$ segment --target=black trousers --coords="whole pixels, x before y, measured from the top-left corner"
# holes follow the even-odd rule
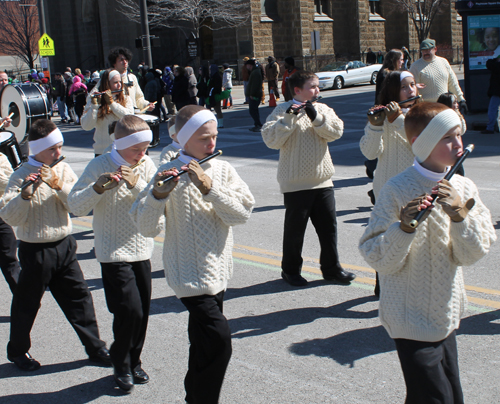
[[[128,372],[141,364],[140,357],[144,344],[147,328],[150,308],[151,294],[151,264],[149,260],[134,262],[123,262],[101,263],[103,283],[108,309],[114,315],[113,324],[114,341],[109,350],[114,367],[121,372]]]
[[[19,257],[22,270],[19,277],[19,282],[12,302],[10,340],[7,347],[8,355],[15,357],[25,354],[31,348],[30,332],[40,306],[40,302],[47,287],[50,287],[50,291],[79,337],[88,355],[92,355],[106,344],[100,340],[92,298],[76,257],[77,244],[73,236],[68,236],[56,242],[46,243],[29,243],[21,241],[19,245]]]
[[[459,375],[457,346],[456,341],[456,333],[454,330],[446,339],[436,342],[427,342],[402,339],[394,339],[404,376],[407,392],[405,404],[463,404],[464,400]]]
[[[335,200],[333,187],[324,188],[284,193],[284,202],[286,210],[284,228],[282,270],[288,274],[300,274],[303,262],[302,253],[305,232],[309,218],[314,226],[319,239],[321,248],[320,259],[320,266],[323,273],[335,272],[341,269],[337,248],[337,228]]]
[[[19,279],[20,267],[16,254],[17,250],[17,241],[12,227],[6,223],[0,218],[0,268],[13,294],[14,293]]]
[[[188,332],[190,344],[188,371],[185,378],[186,402],[190,404],[217,404],[225,373],[232,353],[231,332],[227,320],[223,314],[223,303],[224,291],[214,296],[206,295],[183,298],[180,299],[189,312]]]
[[[255,100],[251,97],[249,97],[249,111],[250,115],[254,121],[254,125],[259,127],[263,125],[262,124],[260,120],[259,106],[261,102],[261,100]]]
[[[268,90],[269,94],[271,93],[271,89],[272,89],[276,98],[279,98],[280,96],[278,86],[278,80],[268,80]]]

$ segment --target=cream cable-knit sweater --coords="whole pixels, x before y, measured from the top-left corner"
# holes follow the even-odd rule
[[[496,238],[489,211],[480,200],[476,186],[470,179],[455,175],[450,181],[464,202],[470,198],[475,198],[475,204],[463,222],[454,223],[437,203],[428,218],[420,224],[414,233],[406,233],[400,229],[400,209],[417,196],[430,192],[436,183],[424,177],[412,166],[388,181],[381,191],[368,225],[359,243],[359,249],[366,261],[379,273],[381,288],[379,313],[381,321],[392,339],[399,338],[423,341],[439,341],[445,338],[458,327],[466,301],[462,271],[460,266],[473,264],[486,255],[492,243]]]
[[[10,177],[13,172],[13,170],[9,160],[8,159],[3,153],[0,153],[0,197],[2,196],[7,186]]]
[[[95,192],[93,185],[103,173],[114,172],[119,168],[111,159],[111,155],[107,153],[90,161],[68,197],[68,202],[71,212],[78,216],[83,216],[93,210],[93,225],[95,237],[95,249],[96,257],[99,262],[135,262],[150,259],[153,251],[154,243],[153,239],[143,236],[138,230],[128,213],[140,192],[156,174],[156,168],[153,162],[148,156],[144,156],[145,162],[134,169],[134,173],[139,174],[139,178],[135,187],[129,190],[124,180],[120,182],[118,186],[101,194]]]
[[[175,157],[179,154],[180,149],[177,148],[171,144],[168,145],[162,149],[162,151],[160,155],[159,164],[160,166],[169,162]]]
[[[456,95],[459,101],[463,101],[465,100],[457,78],[448,61],[444,58],[437,56],[430,63],[421,58],[414,62],[410,68],[410,72],[414,75],[416,83],[422,83],[426,85],[424,89],[419,89],[419,92],[422,96],[424,101],[436,102],[440,95],[449,91]]]
[[[385,118],[383,126],[375,126],[367,122],[365,129],[365,134],[360,141],[360,147],[361,151],[366,158],[370,160],[378,158],[377,168],[374,175],[373,186],[374,193],[376,200],[382,187],[389,179],[413,165],[414,155],[412,151],[411,146],[406,136],[404,126],[404,115],[402,114],[390,124]]]
[[[108,126],[113,122],[117,121],[126,115],[134,114],[132,99],[128,96],[126,96],[126,107],[124,107],[116,101],[111,104],[110,107],[111,113],[108,114],[101,118],[98,118],[98,111],[99,105],[90,104],[90,108],[86,109],[86,110],[81,118],[81,125],[83,130],[88,131],[95,128],[94,137],[94,142],[93,146],[95,154],[103,154],[105,149],[112,144],[112,139],[110,138]]]
[[[233,274],[232,251],[233,245],[232,226],[245,223],[249,218],[254,205],[254,199],[248,187],[229,163],[221,160],[214,159],[202,165],[206,173],[212,180],[212,187],[208,195],[203,195],[191,181],[188,174],[181,176],[178,184],[167,198],[158,201],[152,194],[152,181],[141,193],[130,211],[142,235],[153,237],[160,233],[162,218],[165,217],[165,238],[163,250],[163,260],[167,282],[178,298],[207,294],[214,295],[226,289],[228,281]],[[177,159],[160,167],[159,171],[174,167],[180,168],[184,163]]]
[[[53,169],[58,177],[64,182],[61,191],[55,191],[42,181],[30,200],[21,199],[21,194],[18,189],[29,174],[38,172],[38,168],[25,163],[11,175],[5,194],[0,200],[0,215],[5,222],[12,226],[17,226],[17,239],[32,243],[42,243],[58,241],[71,234],[72,226],[67,203],[67,197],[77,179],[76,175],[67,163],[60,161]]]
[[[324,104],[314,103],[318,115],[313,123],[303,109],[298,115],[285,113],[292,101],[278,105],[268,117],[262,129],[262,136],[265,143],[270,149],[279,149],[280,153],[277,177],[282,193],[329,187],[333,185],[331,178],[334,173],[334,169],[327,143],[336,140],[342,136],[344,125],[342,120],[338,118],[333,109]]]

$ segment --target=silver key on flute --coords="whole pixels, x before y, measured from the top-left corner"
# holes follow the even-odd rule
[[[448,181],[452,178],[452,176],[456,173],[467,157],[474,149],[474,144],[470,144],[465,148],[463,153],[450,170],[445,176],[444,179]],[[411,228],[416,228],[420,223],[428,208],[421,210],[409,224]],[[431,205],[437,198],[437,194],[432,195],[432,200]]]
[[[36,181],[29,180],[31,181],[28,181],[19,188],[18,187],[18,192],[21,192],[30,185],[34,183]],[[56,161],[49,165],[50,168],[52,168],[60,162],[66,158],[67,157],[63,155],[58,159]]]
[[[141,165],[145,160],[144,158],[137,163],[129,167],[132,169],[133,169]],[[109,185],[115,180],[111,179],[110,180],[103,184],[102,187],[103,188],[104,188]]]
[[[158,181],[156,185],[159,187],[163,186],[165,182],[166,183],[174,178],[179,176],[188,172],[187,170],[182,170],[178,172],[176,176],[172,175],[164,179],[165,180]],[[223,154],[222,150],[218,150],[218,151],[211,155],[206,157],[205,158],[198,161],[200,165],[208,161],[213,158],[217,157],[218,156]]]

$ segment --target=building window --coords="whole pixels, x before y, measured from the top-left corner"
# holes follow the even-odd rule
[[[369,3],[370,10],[370,14],[374,14],[379,15],[381,14],[380,7],[380,1],[378,0],[370,0]]]
[[[277,0],[260,0],[261,4],[261,22],[276,22],[280,21],[280,18],[278,13],[278,9]]]
[[[330,22],[334,20],[330,17],[330,12],[329,5],[330,1],[328,0],[315,0],[315,8],[314,21],[317,22],[325,21],[326,22]]]

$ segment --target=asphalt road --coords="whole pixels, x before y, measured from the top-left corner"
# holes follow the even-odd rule
[[[359,150],[359,142],[366,121],[365,112],[373,104],[374,86],[359,86],[338,91],[323,91],[324,102],[331,106],[345,122],[344,136],[330,147],[336,171],[334,177],[339,228],[339,248],[343,265],[356,273],[359,278],[350,286],[336,286],[323,281],[319,275],[319,246],[313,227],[309,226],[304,247],[304,275],[311,281],[307,288],[299,289],[288,286],[280,278],[280,260],[284,209],[276,178],[278,154],[264,145],[260,136],[247,130],[253,125],[239,87],[234,90],[235,108],[224,112],[224,128],[219,131],[218,147],[224,151],[222,158],[231,162],[249,185],[256,199],[256,206],[248,224],[234,228],[234,275],[227,292],[224,306],[233,334],[233,354],[222,391],[221,404],[400,403],[404,402],[405,388],[394,345],[377,319],[377,301],[372,298],[374,274],[359,254],[357,246],[369,218],[372,206],[366,193],[372,186],[365,174],[364,159]],[[152,309],[147,337],[142,359],[144,369],[152,376],[149,384],[136,387],[131,395],[125,395],[115,387],[109,368],[91,366],[77,337],[48,291],[45,296],[32,332],[32,355],[42,363],[41,369],[32,373],[21,372],[6,359],[5,349],[0,349],[0,403],[184,403],[183,378],[188,364],[187,312],[168,287],[162,273],[162,234],[157,241],[152,261],[154,272]],[[458,334],[459,358],[462,381],[466,402],[480,404],[497,402],[500,352],[500,279],[497,275],[500,247],[498,242],[486,258],[464,270],[469,297],[469,305]],[[468,131],[463,143],[475,143],[476,149],[465,162],[465,172],[478,186],[483,200],[491,211],[498,236],[500,225],[499,183],[497,179],[500,163],[500,136]],[[112,340],[111,315],[106,308],[99,266],[94,257],[91,217],[74,218],[74,232],[79,244],[79,260],[92,292],[102,338],[110,344]],[[64,152],[75,171],[80,174],[92,156],[92,134],[70,125],[61,125],[65,138]],[[9,308],[11,295],[3,279],[0,283],[0,341],[6,345],[9,335]],[[161,124],[161,146],[150,152],[156,162],[162,147],[169,143],[166,124]],[[261,107],[261,118],[267,116],[272,108]],[[484,119],[484,116],[469,116],[468,121]]]

